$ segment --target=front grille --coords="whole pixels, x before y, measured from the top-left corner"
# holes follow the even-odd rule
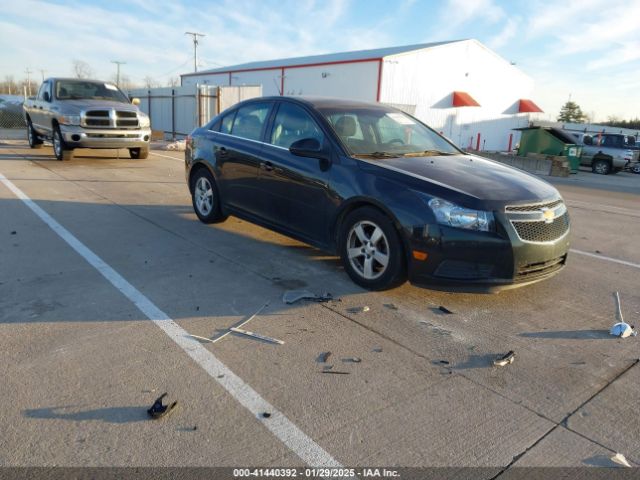
[[[82,125],[89,128],[138,128],[139,126],[137,114],[135,111],[124,111],[102,110],[92,110],[85,113]]]
[[[128,111],[116,111],[116,126],[120,128],[138,128],[138,120],[136,112]]]
[[[511,221],[520,239],[527,242],[551,242],[560,238],[566,234],[569,229],[569,218],[566,212],[564,214],[554,219],[550,224],[543,221]]]
[[[563,203],[561,199],[551,202],[540,204],[518,205],[505,207],[506,212],[533,212],[538,211],[544,208],[552,209]]]
[[[549,274],[560,269],[564,266],[566,259],[566,255],[546,261],[532,263],[523,265],[519,267],[516,273],[516,280],[524,281]]]

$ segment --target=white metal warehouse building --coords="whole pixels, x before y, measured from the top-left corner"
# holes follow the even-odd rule
[[[519,133],[511,129],[525,126],[541,111],[530,99],[534,84],[533,80],[512,64],[476,40],[464,40],[349,52],[248,63],[181,75],[182,86],[197,84],[228,85],[262,85],[263,95],[310,95],[334,97],[390,104],[414,115],[464,148],[488,150],[506,150],[517,142]]]

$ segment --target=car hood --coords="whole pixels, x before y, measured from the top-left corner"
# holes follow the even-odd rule
[[[132,111],[137,112],[138,108],[132,104],[121,102],[101,100],[85,100],[80,99],[76,100],[68,100],[60,101],[61,109],[63,112],[71,114],[79,114],[81,111],[107,109],[115,109],[123,111]]]
[[[377,159],[357,159],[366,164],[374,164],[383,169],[407,175],[420,181],[419,184],[427,183],[436,188],[425,188],[425,193],[442,196],[453,201],[462,201],[463,204],[471,201],[475,204],[490,205],[531,203],[560,197],[558,191],[550,184],[534,176],[515,168],[479,156],[462,154],[447,156],[406,157]],[[451,195],[447,195],[447,191],[451,191]]]

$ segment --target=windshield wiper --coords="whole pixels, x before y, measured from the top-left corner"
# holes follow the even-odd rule
[[[403,154],[399,153],[393,153],[381,151],[375,151],[377,152],[365,153],[357,153],[353,155],[357,157],[360,156],[364,156],[378,158],[395,158],[403,156]]]
[[[437,150],[426,150],[419,152],[415,152],[405,153],[404,156],[412,156],[416,157],[421,156],[419,157],[426,156],[441,156],[456,155],[456,153],[452,152],[445,152]]]

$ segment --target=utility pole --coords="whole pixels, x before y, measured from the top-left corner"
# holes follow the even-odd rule
[[[111,61],[111,63],[113,63],[117,65],[117,72],[116,83],[119,88],[120,84],[119,86],[120,79],[120,65],[126,64],[126,62],[120,61]]]
[[[194,32],[185,32],[186,35],[191,35],[193,39],[194,49],[194,72],[197,72],[197,47],[199,42],[198,37],[203,37],[206,35],[205,34]]]
[[[45,77],[44,74],[46,70],[42,69],[39,69],[39,70],[41,73],[42,78],[42,82],[44,82]]]
[[[27,82],[28,96],[31,96],[31,86],[30,75],[32,72],[28,67],[25,71],[25,72],[27,75]]]

